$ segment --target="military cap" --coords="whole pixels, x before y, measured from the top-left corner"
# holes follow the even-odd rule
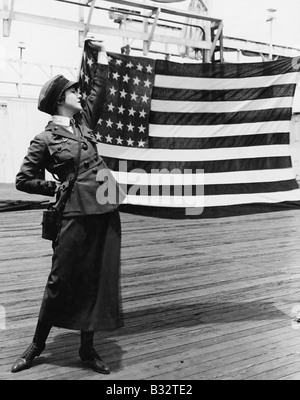
[[[78,86],[79,83],[77,82],[70,81],[62,75],[56,75],[45,83],[41,89],[38,101],[38,109],[43,112],[53,115],[57,106],[57,102],[64,91],[74,86]]]

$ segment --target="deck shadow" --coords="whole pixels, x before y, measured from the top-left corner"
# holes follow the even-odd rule
[[[237,322],[252,321],[277,320],[279,319],[286,320],[289,316],[277,308],[272,302],[258,301],[250,302],[213,302],[197,303],[181,304],[177,302],[173,305],[153,305],[149,307],[142,307],[135,310],[125,311],[124,315],[125,325],[119,332],[126,334],[131,330],[137,332],[148,330],[150,331],[171,328],[189,327],[208,324],[224,324]]]

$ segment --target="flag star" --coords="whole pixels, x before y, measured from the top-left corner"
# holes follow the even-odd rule
[[[125,108],[121,105],[122,106],[118,107],[119,111],[119,114],[124,114]]]
[[[146,94],[143,96],[142,97],[143,102],[147,103],[149,99],[149,98]]]
[[[112,112],[113,112],[113,111],[115,107],[113,104],[114,103],[110,103],[108,106],[108,110]]]
[[[110,120],[112,119],[110,119],[106,121],[107,125],[107,127],[108,127],[112,128],[113,124],[114,123]]]
[[[89,67],[92,67],[93,64],[93,60],[89,58],[88,57],[87,65],[88,63]]]
[[[135,92],[131,94],[131,100],[132,100],[136,101],[138,96]]]
[[[138,128],[140,133],[144,133],[146,129],[146,127],[145,127],[142,125]]]
[[[84,74],[84,70],[82,68],[80,74],[81,78],[83,78]]]
[[[138,143],[139,147],[144,147],[145,143],[144,141],[140,140]]]
[[[118,80],[118,78],[121,76],[117,73],[119,72],[116,72],[111,75],[113,75],[113,79]]]
[[[117,140],[117,144],[118,144],[122,145],[123,141],[123,138],[122,140],[120,136],[115,140]]]
[[[146,113],[145,110],[141,110],[143,111],[140,111],[140,118],[145,118],[146,117]]]
[[[126,140],[128,144],[128,146],[133,146],[134,142],[134,140],[133,142],[131,138],[127,139],[129,140]]]
[[[102,141],[102,134],[101,136],[98,132],[96,135],[96,139],[99,141]]]
[[[144,83],[145,87],[150,88],[151,82],[147,79],[148,80],[144,81]]]
[[[121,121],[120,120],[118,124],[117,122],[117,129],[118,129],[122,130],[124,125],[124,123],[123,125]]]
[[[123,82],[124,82],[128,83],[130,79],[130,78],[127,73],[124,77],[123,75]]]
[[[112,60],[112,57],[111,56],[107,56],[107,57],[109,64]]]
[[[87,97],[88,97],[85,91],[84,93],[83,91],[82,96],[82,100],[85,101],[86,101]]]
[[[128,109],[129,113],[129,116],[134,116],[134,115],[136,112],[137,111],[133,109],[133,106],[129,111]]]
[[[122,64],[122,60],[121,59],[117,59],[116,62],[116,64],[120,66]]]
[[[130,123],[131,124],[127,125],[128,129],[128,131],[132,131],[133,133],[134,126]]]
[[[124,90],[120,91],[121,98],[126,98],[127,92],[123,89]]]
[[[137,85],[139,85],[140,81],[140,80],[137,76],[134,80],[134,84]]]
[[[114,139],[108,134],[106,137],[107,144],[108,143],[112,143],[112,139]]]
[[[117,91],[114,87],[112,87],[108,90],[110,90],[110,94],[114,96],[115,96],[115,95]]]
[[[98,123],[100,125],[102,125],[103,119],[101,118],[99,118]]]
[[[88,85],[89,83],[90,78],[86,75],[85,76],[85,81]]]
[[[148,73],[152,73],[153,67],[149,64],[146,68]]]
[[[137,65],[137,69],[140,71],[144,70],[143,69],[143,67],[140,63]]]
[[[133,65],[131,61],[126,65],[127,68],[131,68],[135,65],[134,64]]]

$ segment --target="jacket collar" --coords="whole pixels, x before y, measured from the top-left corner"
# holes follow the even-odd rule
[[[50,131],[53,135],[65,137],[69,139],[77,141],[81,141],[81,139],[75,135],[70,132],[67,128],[54,122],[50,121],[46,127],[45,129],[46,131]],[[83,136],[90,141],[97,143],[92,131],[93,130],[86,127],[81,125],[82,126],[77,126],[77,127],[81,134]]]

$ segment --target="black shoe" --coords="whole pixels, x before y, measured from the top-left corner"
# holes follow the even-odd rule
[[[45,348],[45,344],[43,347],[38,347],[36,344],[32,343],[22,355],[16,360],[11,369],[11,373],[16,373],[26,369],[30,368],[35,357],[39,356]]]
[[[80,357],[83,364],[89,367],[95,371],[95,372],[105,374],[110,374],[110,370],[108,366],[100,357],[94,348],[87,350],[86,352],[84,349],[80,349],[79,352]]]

